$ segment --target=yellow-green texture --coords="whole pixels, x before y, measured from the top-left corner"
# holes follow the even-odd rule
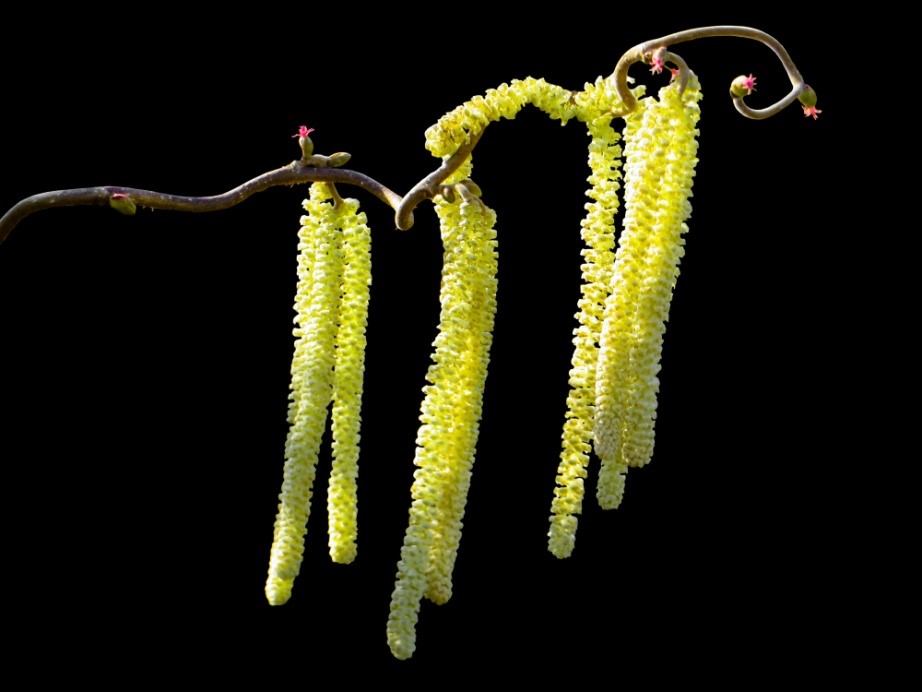
[[[594,83],[588,83],[572,99],[575,117],[586,124],[590,139],[589,151],[590,187],[586,194],[592,201],[585,204],[586,214],[581,223],[581,236],[584,240],[581,293],[575,318],[579,326],[575,329],[562,446],[551,509],[548,550],[560,559],[572,555],[584,494],[584,480],[587,476],[594,431],[596,395],[596,374],[605,305],[611,292],[615,257],[615,219],[620,206],[622,148],[619,135],[612,126],[614,114],[624,111],[624,105],[617,93],[613,77],[598,77]],[[643,96],[644,87],[634,89],[635,96]]]
[[[611,287],[615,244],[615,218],[619,205],[621,155],[620,136],[611,126],[611,116],[600,115],[586,124],[591,138],[589,147],[590,187],[586,194],[593,200],[586,204],[586,215],[582,222],[581,235],[584,241],[581,291],[576,318],[579,325],[574,332],[566,416],[563,432],[561,457],[556,478],[548,544],[550,552],[560,558],[570,556],[574,547],[578,518],[582,504],[593,431],[596,369],[604,306]]]
[[[371,278],[371,238],[365,215],[358,212],[358,202],[352,198],[340,201],[337,209],[343,244],[344,267],[333,376],[332,441],[333,461],[328,487],[328,505],[329,547],[332,560],[338,563],[352,563],[357,552],[357,482],[366,335]]]
[[[331,400],[333,404],[334,460],[329,496],[331,554],[334,560],[348,562],[355,556],[355,494],[367,307],[370,278],[370,242],[364,216],[357,213],[357,201],[349,199],[334,205],[327,185],[315,182],[304,206],[308,213],[301,220],[298,250],[298,283],[295,302],[295,348],[292,363],[288,437],[286,442],[284,470],[266,588],[267,599],[275,606],[288,601],[301,564],[318,453]]]
[[[435,157],[448,157],[485,129],[489,124],[502,118],[513,119],[525,104],[532,104],[553,118],[561,120],[563,124],[575,115],[575,107],[571,100],[571,92],[541,79],[528,77],[523,80],[514,80],[489,90],[482,96],[478,95],[448,113],[426,131],[426,147]]]
[[[416,625],[422,597],[444,604],[451,596],[452,574],[457,554],[479,428],[496,307],[497,269],[495,214],[477,198],[458,194],[453,203],[438,197],[436,208],[440,221],[444,257],[440,295],[440,321],[431,364],[427,373],[414,461],[415,467],[409,522],[400,556],[387,626],[387,640],[394,657],[408,659],[415,651]],[[469,161],[448,182],[463,180],[470,172]]]
[[[690,198],[697,155],[697,127],[701,94],[697,80],[693,77],[681,95],[675,83],[660,89],[659,99],[641,98],[638,109],[625,117],[625,218],[615,262],[612,290],[606,304],[596,381],[595,451],[602,461],[597,496],[603,508],[617,507],[622,496],[627,467],[645,465],[652,457],[663,333],[684,248],[683,234],[688,230],[685,223],[691,212]]]

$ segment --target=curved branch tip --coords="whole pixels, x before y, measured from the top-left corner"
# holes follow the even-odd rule
[[[617,64],[612,76],[618,94],[625,106],[624,114],[629,113],[637,107],[637,99],[630,90],[627,82],[628,70],[633,63],[642,62],[653,65],[653,71],[661,71],[662,63],[666,58],[678,65],[675,54],[668,51],[668,47],[677,43],[708,37],[735,37],[755,40],[769,47],[780,60],[792,84],[792,92],[767,108],[757,110],[749,108],[742,100],[743,96],[731,92],[736,110],[746,117],[757,119],[763,119],[776,114],[788,106],[802,94],[806,86],[799,72],[782,44],[769,34],[750,27],[725,25],[704,27],[678,32],[639,44],[625,52]],[[815,103],[811,105],[805,104],[805,110],[812,107],[815,112]],[[680,67],[680,76],[684,76],[685,68]],[[680,83],[680,89],[684,91],[684,83]]]

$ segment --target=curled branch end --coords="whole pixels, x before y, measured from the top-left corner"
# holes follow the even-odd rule
[[[762,31],[742,26],[710,26],[679,32],[637,45],[625,53],[618,62],[612,76],[618,94],[624,104],[624,112],[617,115],[629,113],[637,107],[637,101],[627,85],[628,70],[633,63],[641,62],[652,65],[652,72],[660,72],[666,60],[678,66],[680,82],[679,91],[684,90],[690,71],[682,59],[668,50],[669,45],[705,37],[730,36],[755,40],[769,47],[780,60],[793,87],[787,95],[773,104],[763,109],[753,109],[745,104],[744,97],[751,93],[754,80],[751,74],[752,85],[741,90],[737,78],[731,85],[731,95],[736,110],[746,117],[754,119],[764,119],[780,112],[796,100],[800,100],[806,115],[815,117],[820,112],[815,107],[816,102],[815,93],[803,80],[799,72],[785,49],[776,39]]]

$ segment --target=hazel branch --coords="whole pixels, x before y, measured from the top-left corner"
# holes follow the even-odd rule
[[[353,170],[328,167],[329,161],[337,156],[327,157],[313,155],[308,159],[293,162],[287,166],[262,174],[222,194],[202,197],[175,195],[123,186],[107,186],[67,189],[36,194],[18,202],[0,220],[0,244],[4,241],[15,227],[29,215],[46,209],[73,206],[111,206],[129,215],[133,213],[136,206],[154,210],[167,210],[191,212],[211,212],[230,208],[242,202],[254,194],[272,187],[312,182],[341,183],[360,187],[395,209],[401,204],[402,197],[370,177]]]
[[[340,183],[361,187],[395,210],[395,226],[401,230],[408,230],[414,223],[413,210],[425,199],[430,199],[442,192],[442,184],[468,157],[479,141],[483,130],[471,136],[468,142],[444,159],[440,167],[422,179],[403,197],[368,176],[356,171],[340,168],[350,160],[350,154],[341,152],[328,156],[314,154],[310,134],[314,129],[301,126],[297,135],[303,158],[284,167],[262,174],[223,194],[205,197],[189,197],[118,186],[107,186],[53,191],[34,195],[19,202],[0,219],[0,245],[23,219],[35,212],[56,207],[90,205],[109,206],[125,214],[132,215],[138,206],[150,209],[196,212],[210,212],[233,207],[254,194],[275,186],[317,182]],[[682,58],[667,49],[670,45],[700,38],[724,36],[746,38],[758,41],[769,47],[780,60],[792,84],[791,92],[771,106],[761,109],[752,109],[745,104],[744,97],[752,92],[755,78],[751,76],[734,79],[730,91],[736,109],[747,118],[764,119],[781,111],[797,99],[803,105],[805,115],[816,118],[821,111],[816,108],[816,94],[804,81],[784,47],[773,37],[759,30],[742,26],[709,26],[678,32],[634,46],[621,57],[611,77],[625,109],[613,115],[622,116],[637,108],[637,100],[628,87],[628,70],[633,63],[641,62],[651,65],[654,72],[662,72],[665,61],[678,67],[679,90],[683,92],[692,72]]]
[[[173,195],[165,193],[120,186],[106,186],[70,189],[42,193],[31,196],[14,205],[0,220],[0,245],[21,221],[33,213],[51,208],[74,206],[109,206],[128,215],[133,215],[137,206],[155,210],[169,210],[201,213],[222,210],[235,206],[254,194],[276,186],[313,182],[340,183],[356,186],[369,192],[395,210],[396,227],[400,230],[407,230],[413,226],[413,211],[423,199],[431,198],[440,192],[442,182],[464,162],[480,139],[480,135],[471,138],[470,142],[445,159],[440,167],[421,180],[403,197],[366,175],[354,170],[335,168],[349,161],[350,155],[342,152],[327,156],[313,154],[313,144],[306,134],[299,138],[303,158],[286,166],[260,175],[223,194],[203,197]]]
[[[728,25],[703,27],[674,33],[639,44],[628,50],[619,61],[612,75],[618,95],[625,105],[625,113],[633,111],[637,106],[637,101],[628,86],[628,71],[631,65],[638,62],[654,65],[654,69],[665,60],[672,61],[680,70],[681,90],[687,79],[687,66],[675,55],[666,51],[667,47],[679,43],[702,38],[726,36],[751,39],[764,44],[774,52],[782,64],[792,85],[792,89],[789,94],[767,108],[753,109],[746,105],[743,99],[747,93],[742,94],[731,90],[734,106],[743,116],[754,119],[763,119],[776,114],[797,100],[801,100],[805,107],[815,106],[815,94],[811,105],[801,98],[813,90],[804,83],[802,76],[782,44],[767,33],[749,27]]]
[[[398,230],[407,230],[413,226],[413,210],[424,199],[433,197],[441,192],[442,183],[456,170],[461,166],[471,153],[481,138],[483,131],[473,136],[467,144],[462,146],[453,154],[445,159],[440,167],[425,177],[411,189],[396,208],[395,220]]]

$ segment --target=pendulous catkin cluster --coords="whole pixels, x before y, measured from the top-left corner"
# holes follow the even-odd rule
[[[622,138],[612,123],[625,110],[610,78],[597,80],[576,94],[532,77],[505,84],[454,109],[426,131],[426,147],[437,157],[448,158],[499,118],[512,118],[528,103],[563,123],[574,118],[586,124],[589,136],[589,191],[580,233],[585,243],[561,452],[551,510],[548,549],[559,558],[572,554],[592,450],[601,461],[596,495],[602,508],[616,508],[621,502],[627,468],[647,464],[652,457],[662,339],[683,248],[697,151],[699,85],[693,75],[683,93],[675,83],[660,90],[658,99],[644,97],[626,119]],[[470,157],[445,182],[435,200],[443,247],[440,319],[421,409],[408,525],[399,559],[387,626],[387,642],[395,658],[408,659],[416,649],[416,627],[423,598],[442,604],[449,600],[478,436],[496,306],[497,280],[496,214],[481,201],[479,188],[470,179]],[[318,451],[331,402],[334,457],[328,495],[330,553],[335,562],[352,562],[356,549],[356,487],[362,381],[370,276],[370,235],[356,200],[343,200],[323,183],[313,184],[300,231],[296,322],[286,462],[266,590],[270,604],[287,602],[300,567]],[[615,229],[623,182],[625,213],[620,237]]]
[[[646,465],[652,457],[663,336],[684,246],[685,223],[691,212],[690,198],[696,162],[700,88],[693,76],[682,95],[674,84],[660,90],[660,100],[642,99],[639,108],[625,118],[625,218],[615,262],[612,291],[606,304],[597,371],[596,402],[594,433],[596,453],[601,461],[598,498],[603,509],[619,506],[627,468]]]
[[[662,339],[682,255],[696,159],[700,92],[697,80],[693,76],[682,94],[675,83],[660,90],[659,99],[641,98],[637,109],[626,116],[624,133],[625,185],[624,226],[614,252],[614,218],[617,214],[621,151],[617,136],[603,117],[587,118],[597,107],[618,108],[604,79],[587,86],[580,99],[580,119],[586,121],[590,134],[590,202],[583,222],[584,254],[582,295],[579,303],[562,450],[552,506],[548,548],[561,559],[572,554],[591,448],[601,461],[596,493],[601,508],[616,509],[622,500],[627,468],[647,464],[652,456]]]
[[[332,194],[326,184],[314,183],[305,206],[307,213],[301,220],[298,249],[298,282],[295,303],[295,349],[292,362],[289,410],[289,432],[285,449],[285,463],[266,588],[267,599],[273,606],[287,602],[300,569],[318,455],[329,407],[333,403],[333,465],[328,494],[330,556],[336,562],[351,562],[355,555],[356,530],[356,487],[366,326],[371,276],[369,232],[364,214],[358,212],[358,202],[352,199],[332,201]]]
[[[415,649],[417,616],[423,596],[441,605],[451,598],[452,575],[461,535],[462,523],[476,447],[496,309],[497,265],[495,213],[465,186],[452,203],[442,197],[435,203],[440,222],[444,258],[440,294],[440,320],[422,405],[417,443],[409,523],[400,557],[387,626],[387,640],[394,657],[408,659]],[[471,168],[468,162],[455,175],[456,181],[466,179]]]

